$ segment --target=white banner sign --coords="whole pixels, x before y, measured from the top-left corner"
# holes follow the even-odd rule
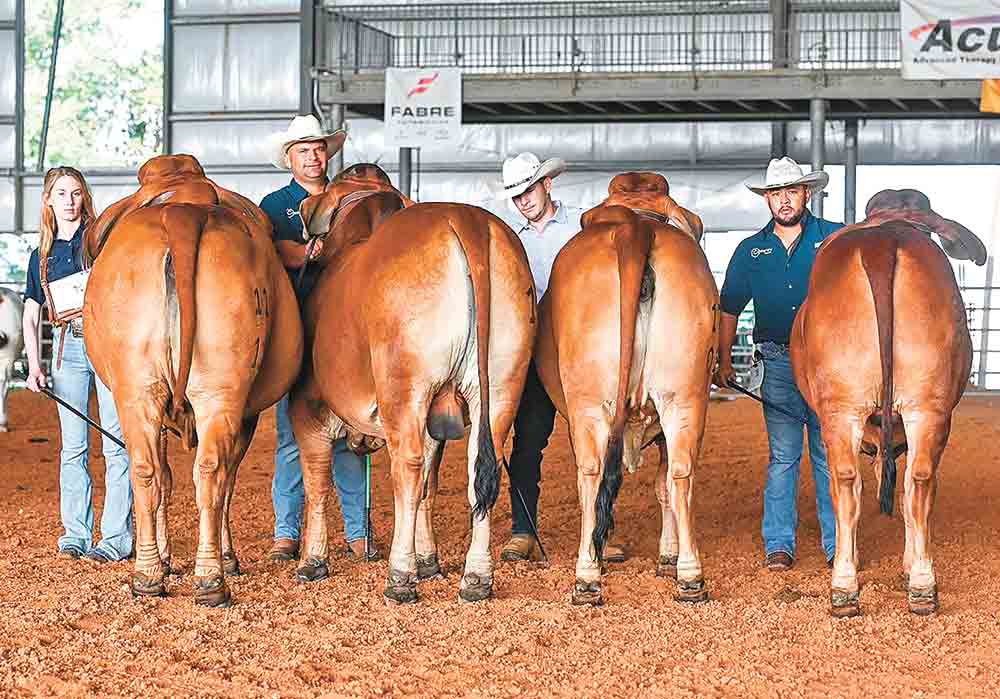
[[[902,75],[907,79],[979,79],[1000,78],[1000,0],[902,0],[900,7]]]
[[[424,147],[459,142],[461,135],[462,97],[461,70],[456,68],[409,69],[388,68],[385,75],[385,145],[390,148],[407,147]]]

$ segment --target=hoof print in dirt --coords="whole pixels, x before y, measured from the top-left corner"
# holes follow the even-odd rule
[[[859,599],[860,591],[847,591],[834,589],[831,593],[831,615],[836,618],[847,618],[859,616],[861,612]]]
[[[688,581],[678,581],[677,586],[677,593],[674,599],[678,602],[688,604],[697,604],[706,602],[710,599],[704,579],[700,579]]]
[[[209,578],[199,578],[194,581],[195,600],[196,604],[207,607],[216,608],[227,608],[231,606],[232,602],[232,596],[222,576]]]
[[[667,578],[676,580],[677,576],[677,568],[678,556],[660,556],[657,563],[656,572],[657,577]]]
[[[316,582],[329,578],[329,571],[327,561],[309,557],[297,568],[295,576],[301,582]]]
[[[411,604],[416,602],[418,598],[416,588],[416,584],[417,580],[415,575],[396,571],[390,571],[385,589],[383,595],[387,605]]]
[[[130,587],[133,598],[144,597],[167,597],[166,587],[162,579],[154,579],[140,573],[133,573],[130,580]]]
[[[440,565],[437,554],[433,554],[426,556],[416,556],[417,570],[417,580],[420,582],[432,579],[443,579],[445,576]]]
[[[472,573],[468,573],[463,578],[460,586],[459,595],[460,601],[468,603],[472,603],[484,601],[490,599],[493,595],[492,576],[483,576]]]
[[[242,574],[239,562],[235,555],[236,554],[226,554],[222,558],[223,573],[228,577],[236,577]]]
[[[939,599],[936,585],[926,588],[908,588],[908,605],[911,612],[916,615],[925,616],[931,615],[937,612],[939,608]]]
[[[572,605],[582,606],[586,605],[591,606],[602,606],[604,601],[603,596],[602,585],[600,581],[587,581],[578,579],[575,583],[571,599]]]

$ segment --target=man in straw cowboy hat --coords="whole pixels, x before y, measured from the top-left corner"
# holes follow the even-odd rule
[[[292,178],[288,185],[266,196],[259,204],[272,223],[276,248],[295,286],[299,272],[306,261],[307,252],[299,206],[308,196],[323,192],[327,183],[327,166],[329,159],[341,149],[347,134],[342,130],[326,134],[315,115],[295,116],[286,131],[274,133],[268,142],[268,159],[277,168],[291,171]],[[269,553],[271,560],[291,560],[298,556],[304,498],[301,461],[288,414],[288,395],[278,403],[276,410],[277,444],[275,454],[275,472],[272,484],[272,498],[275,515],[274,543]],[[348,449],[345,439],[335,442],[333,463],[335,484],[341,504],[348,555],[355,559],[363,559],[366,548],[365,471],[362,459]],[[319,270],[314,266],[306,269],[301,289],[296,292],[301,302],[314,286]],[[321,245],[318,240],[312,254],[313,259],[321,252]]]
[[[534,153],[526,152],[503,161],[502,180],[497,189],[498,199],[507,200],[526,220],[517,231],[526,251],[539,300],[546,290],[554,261],[564,244],[580,230],[581,209],[569,206],[552,198],[553,179],[565,171],[566,165],[562,159],[551,158],[542,162]],[[530,560],[538,543],[532,532],[532,523],[537,524],[537,507],[541,474],[542,453],[553,430],[556,410],[544,388],[532,361],[529,368],[523,393],[515,418],[513,448],[509,464],[511,480],[512,536],[501,552],[502,560]],[[608,544],[605,549],[605,560],[624,561],[624,551],[620,546]],[[523,495],[527,510],[516,496],[516,489]]]
[[[749,301],[753,299],[755,323],[753,337],[756,344],[755,359],[763,362],[764,372],[760,396],[768,403],[806,419],[822,543],[829,566],[835,551],[836,529],[829,484],[829,470],[817,416],[808,408],[795,383],[789,356],[789,341],[794,317],[806,296],[810,273],[822,240],[844,225],[811,216],[805,204],[828,184],[829,176],[821,171],[804,174],[800,166],[789,157],[769,161],[763,186],[747,188],[764,198],[772,215],[771,221],[756,234],[740,242],[729,264],[721,293],[722,320],[719,341],[719,364],[714,383],[725,387],[734,377],[730,353],[737,334],[737,319]],[[764,411],[770,454],[765,490],[762,530],[767,569],[782,572],[792,567],[796,555],[797,497],[800,464],[804,443],[802,422],[766,405]]]

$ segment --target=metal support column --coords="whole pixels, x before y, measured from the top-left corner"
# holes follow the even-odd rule
[[[300,81],[299,114],[307,115],[313,112],[314,80],[312,73],[312,69],[315,64],[316,43],[315,28],[317,10],[315,0],[301,0],[300,41]],[[322,120],[322,114],[316,115]]]
[[[344,114],[344,106],[341,104],[334,104],[330,107],[328,128],[330,132],[343,129],[345,125]],[[344,168],[344,157],[343,148],[330,159],[330,166],[335,174],[341,172]]]
[[[14,232],[21,236],[24,232],[24,140],[25,106],[24,94],[25,88],[25,0],[16,0],[15,9],[15,147],[14,170]]]
[[[173,112],[172,98],[173,86],[173,6],[174,0],[164,0],[163,76],[163,109],[162,132],[162,152],[169,155],[172,151],[172,126],[169,118]]]
[[[855,118],[845,122],[845,178],[844,223],[851,224],[856,222],[857,173],[858,155],[858,122]]]
[[[411,196],[412,168],[412,148],[399,148],[399,191],[409,198]]]
[[[825,137],[826,107],[825,100],[818,98],[811,98],[810,103],[811,145],[811,161],[813,171],[819,171],[823,169],[825,162]],[[812,213],[820,219],[823,215],[823,192],[817,192],[812,199]]]
[[[44,172],[44,166],[54,89],[58,58],[58,53],[62,29],[64,9],[64,0],[58,0],[54,23],[52,45],[52,52],[49,69],[46,95],[45,99],[37,165],[37,171]]]

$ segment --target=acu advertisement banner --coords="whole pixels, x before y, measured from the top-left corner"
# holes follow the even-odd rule
[[[1000,78],[1000,0],[901,0],[900,11],[902,75],[907,79],[979,79]]]
[[[385,75],[385,145],[390,148],[407,147],[427,147],[461,140],[462,91],[461,70],[456,68],[411,69],[388,68]]]

